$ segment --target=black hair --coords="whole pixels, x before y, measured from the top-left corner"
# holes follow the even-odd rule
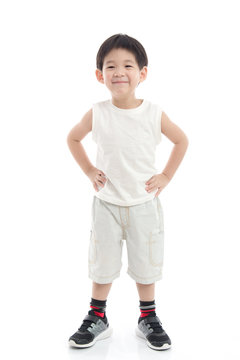
[[[102,71],[104,59],[111,50],[121,48],[126,49],[132,53],[135,57],[136,61],[138,64],[140,71],[144,66],[148,66],[148,60],[146,52],[144,48],[139,41],[127,35],[127,34],[120,33],[112,36],[105,40],[100,47],[97,54],[96,61],[96,65],[98,70]]]

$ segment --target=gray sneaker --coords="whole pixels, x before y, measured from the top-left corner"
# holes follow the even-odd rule
[[[109,326],[107,318],[105,313],[103,318],[92,314],[94,313],[90,310],[84,319],[82,324],[79,328],[77,332],[76,332],[69,338],[68,342],[70,346],[80,348],[85,348],[94,345],[96,341],[104,339],[111,336],[113,330]]]
[[[147,316],[144,318],[139,318],[138,322],[138,326],[136,329],[136,335],[145,339],[148,346],[153,349],[156,350],[165,350],[170,348],[171,346],[171,341],[169,337],[162,327],[162,324],[158,316]]]

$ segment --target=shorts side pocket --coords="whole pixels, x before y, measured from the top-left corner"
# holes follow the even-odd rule
[[[161,231],[164,231],[164,220],[163,209],[159,198],[157,198],[157,208],[158,214],[159,226]]]
[[[157,231],[150,232],[149,241],[149,258],[150,262],[153,266],[157,266],[159,267],[163,266],[164,250],[164,232],[158,229]]]
[[[91,264],[95,264],[97,256],[96,241],[93,230],[91,230],[90,237],[89,245],[88,258],[88,262]]]

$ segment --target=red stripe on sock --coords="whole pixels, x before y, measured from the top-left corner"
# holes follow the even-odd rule
[[[140,309],[141,313],[140,317],[145,317],[149,315],[152,311],[155,311],[155,307],[154,309],[146,310],[144,310]]]
[[[104,316],[104,312],[100,312],[94,311],[95,315],[99,316],[103,318]],[[98,307],[90,305],[91,308],[96,309],[101,309]]]
[[[102,317],[103,318],[104,317],[104,313],[99,313],[101,312],[94,311],[94,313],[98,316]]]

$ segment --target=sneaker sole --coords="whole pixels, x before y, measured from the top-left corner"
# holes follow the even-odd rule
[[[170,346],[172,345],[167,344],[169,343],[164,343],[161,347],[157,347],[153,345],[147,340],[145,336],[139,329],[140,328],[136,328],[136,334],[137,336],[142,338],[146,340],[147,345],[151,348],[155,350],[166,350],[172,347]]]
[[[113,331],[113,329],[109,327],[107,329],[102,332],[97,336],[94,338],[92,342],[85,344],[78,344],[73,340],[69,340],[68,342],[70,346],[80,348],[84,348],[93,346],[98,340],[102,340],[111,336]]]

